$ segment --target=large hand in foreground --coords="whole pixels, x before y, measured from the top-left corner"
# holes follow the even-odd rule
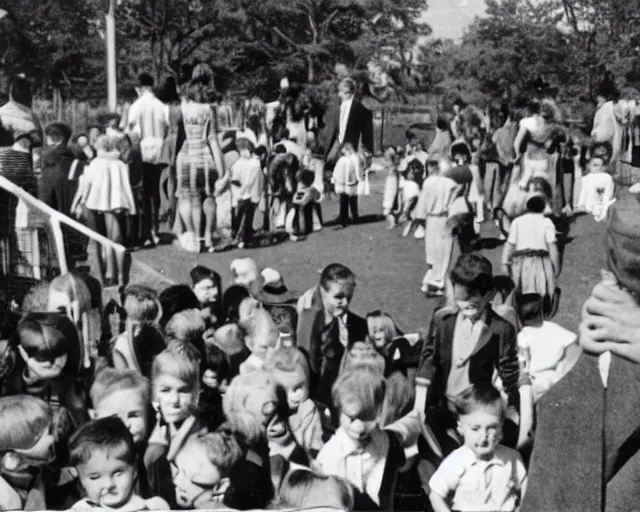
[[[594,354],[601,354],[607,351],[640,364],[640,306],[632,295],[618,286],[614,277],[610,272],[602,271],[602,280],[594,288],[591,295],[584,304],[582,312],[582,321],[580,325],[580,343],[585,351]]]

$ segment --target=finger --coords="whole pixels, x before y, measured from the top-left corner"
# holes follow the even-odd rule
[[[634,363],[640,363],[640,346],[633,344],[612,344],[615,345],[611,348],[611,352],[617,355]]]

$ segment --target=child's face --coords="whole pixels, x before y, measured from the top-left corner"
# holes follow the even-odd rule
[[[139,390],[131,389],[123,389],[114,392],[102,399],[97,405],[95,409],[96,419],[113,416],[119,417],[125,424],[132,435],[136,444],[144,442],[147,438],[149,425],[148,404],[145,402],[143,394]]]
[[[43,359],[37,356],[29,357],[27,353],[21,345],[19,351],[27,366],[31,375],[35,376],[39,380],[44,381],[58,378],[62,373],[67,364],[68,356],[67,354],[60,355],[54,359]]]
[[[84,149],[88,144],[88,138],[85,136],[80,136],[82,137],[78,137],[76,142],[77,146],[81,149]]]
[[[245,401],[244,406],[245,411],[252,416],[259,418],[263,425],[266,427],[273,419],[278,407],[278,398],[276,388],[271,386],[266,388],[256,389],[251,392]]]
[[[54,460],[55,456],[55,439],[52,433],[52,426],[50,424],[32,448],[20,450],[15,450],[15,452],[29,461],[29,465],[35,467],[43,466]]]
[[[274,376],[278,382],[286,392],[288,406],[290,411],[293,412],[297,411],[298,407],[309,397],[309,388],[306,376],[301,367],[292,372],[285,372],[277,370],[274,371]]]
[[[502,420],[499,415],[488,409],[478,409],[466,415],[461,416],[459,420],[458,430],[464,438],[465,445],[472,450],[475,455],[481,459],[490,459],[493,455],[497,446],[501,440],[502,436]]]
[[[340,404],[340,425],[349,437],[359,445],[365,445],[372,433],[378,426],[378,411],[365,411],[361,405],[355,400]]]
[[[172,474],[176,495],[176,500],[179,507],[184,509],[193,508],[197,500],[205,495],[221,496],[225,490],[223,485],[226,479],[221,478],[218,468],[211,463],[204,447],[195,442],[188,442],[177,454],[172,464]]]
[[[370,324],[369,331],[369,335],[371,339],[375,344],[376,348],[381,349],[385,347],[390,340],[387,340],[387,335],[386,331],[383,326],[374,321]]]
[[[352,299],[355,289],[355,284],[350,281],[333,281],[328,283],[328,288],[326,289],[320,285],[321,294],[325,310],[330,316],[339,317],[347,313],[349,305]]]
[[[204,373],[202,378],[202,382],[204,386],[210,389],[214,390],[218,390],[222,393],[226,392],[228,382],[225,378],[221,382],[217,371],[211,369],[207,369]]]
[[[268,331],[270,332],[261,332],[251,338],[249,342],[252,354],[262,360],[266,359],[269,353],[276,345],[278,340],[278,336],[277,332]]]
[[[85,463],[77,466],[80,481],[84,489],[88,499],[102,506],[113,508],[119,508],[127,504],[134,492],[136,473],[135,467],[128,462],[110,454],[108,449],[100,449],[93,452],[90,459]]]
[[[454,298],[461,313],[468,318],[478,318],[486,308],[491,299],[491,292],[481,296],[479,293],[471,293],[466,286],[458,284],[454,284]]]
[[[604,171],[604,163],[602,159],[600,158],[592,158],[589,163],[589,172],[592,173],[599,173]]]
[[[200,303],[204,305],[216,302],[218,298],[219,291],[212,279],[204,279],[194,285],[194,292]]]
[[[169,423],[176,423],[185,420],[190,414],[196,404],[196,392],[188,383],[174,376],[165,374],[161,374],[153,380],[154,395],[164,419]]]

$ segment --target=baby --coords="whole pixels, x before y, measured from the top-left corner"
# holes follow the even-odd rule
[[[156,497],[145,500],[135,493],[137,475],[136,466],[136,451],[133,437],[120,418],[108,417],[90,422],[79,429],[70,440],[70,464],[75,467],[81,484],[87,497],[75,504],[72,510],[86,510],[96,508],[134,512],[145,510],[170,510],[169,506],[163,499]]]
[[[526,469],[519,453],[500,444],[505,411],[503,400],[498,390],[490,386],[476,386],[463,394],[458,404],[459,422],[458,430],[464,439],[464,445],[453,452],[444,460],[429,482],[431,492],[429,496],[434,512],[467,511],[516,511],[526,487]]]

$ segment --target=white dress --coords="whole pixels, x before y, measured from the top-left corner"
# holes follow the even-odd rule
[[[131,215],[135,215],[136,209],[129,178],[129,166],[119,159],[119,152],[115,151],[109,152],[98,151],[98,155],[89,165],[80,179],[80,187],[84,193],[86,208],[101,212],[108,212],[125,211]]]
[[[609,207],[614,199],[614,184],[612,176],[604,172],[589,174],[582,178],[581,189],[578,204],[578,208],[583,210],[592,215],[598,222],[605,219]]]

